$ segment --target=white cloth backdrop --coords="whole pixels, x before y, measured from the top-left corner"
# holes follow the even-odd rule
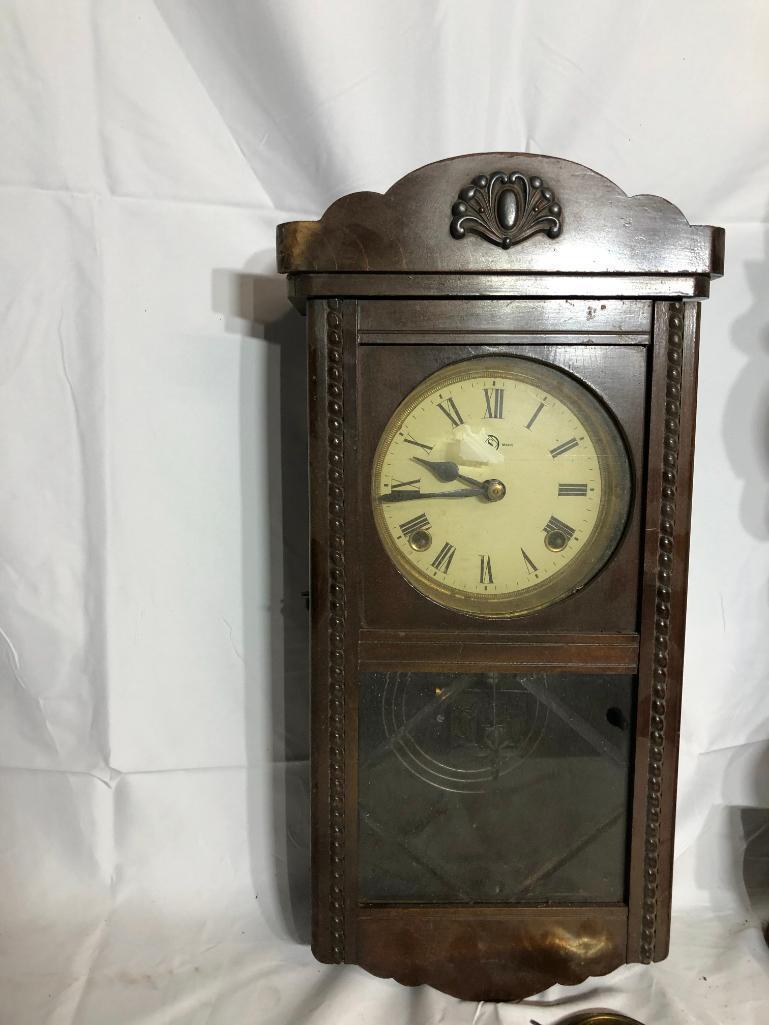
[[[769,1017],[769,951],[761,933],[769,882],[769,481],[769,7],[760,0],[480,2],[389,0],[0,0],[0,334],[0,1025],[407,1025],[554,1022],[569,1009],[612,1006],[656,1025],[763,1025]],[[510,149],[549,153],[586,163],[631,192],[656,192],[679,204],[691,221],[727,226],[727,271],[703,309],[701,373],[671,958],[653,968],[632,966],[573,990],[558,987],[523,1006],[477,1006],[313,961],[307,941],[306,589],[302,321],[283,301],[284,284],[274,276],[274,227],[279,220],[319,215],[334,198],[357,189],[381,190],[423,162],[465,152]]]

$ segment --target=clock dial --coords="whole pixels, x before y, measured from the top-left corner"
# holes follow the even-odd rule
[[[585,585],[608,560],[622,533],[630,505],[631,479],[627,453],[615,423],[597,398],[568,374],[534,360],[506,356],[473,358],[441,369],[418,386],[395,411],[376,449],[372,478],[372,502],[378,533],[398,569],[420,592],[442,605],[479,616],[515,616],[549,605]]]

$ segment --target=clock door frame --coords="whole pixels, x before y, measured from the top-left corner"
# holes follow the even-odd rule
[[[386,629],[454,631],[489,634],[555,632],[630,634],[637,631],[638,592],[625,586],[627,578],[637,578],[640,555],[641,496],[644,490],[647,373],[652,311],[651,303],[623,304],[613,315],[614,330],[590,329],[588,302],[574,304],[563,315],[559,330],[541,331],[543,303],[525,300],[454,303],[455,315],[451,317],[451,302],[427,301],[414,306],[410,303],[363,300],[358,307],[362,325],[358,334],[358,396],[362,407],[357,428],[357,464],[370,466],[381,433],[401,399],[438,368],[477,356],[522,356],[566,371],[592,392],[609,411],[623,438],[631,464],[632,496],[628,519],[616,550],[596,576],[577,593],[546,608],[519,616],[484,619],[436,605],[413,588],[397,571],[379,540],[371,511],[369,478],[362,474],[356,503],[358,542],[367,554],[367,578],[375,582],[363,596],[363,623],[367,640],[373,644]],[[447,318],[447,330],[424,333],[424,322],[437,320],[441,313]],[[379,334],[378,325],[391,323],[394,306],[404,327]]]
[[[609,299],[604,290],[591,295],[589,278],[574,293],[527,301],[534,330],[571,330],[579,345],[594,337],[611,346],[628,344],[629,328],[646,318],[648,335],[647,396],[641,435],[643,470],[637,498],[639,561],[637,568],[638,600],[635,630],[557,629],[559,613],[533,628],[523,616],[507,629],[452,612],[464,621],[478,667],[570,668],[580,670],[638,674],[626,904],[594,906],[361,906],[357,886],[357,694],[360,672],[390,665],[454,666],[456,652],[440,660],[447,636],[431,637],[427,628],[418,637],[393,627],[372,630],[363,620],[361,567],[371,554],[360,541],[361,501],[368,500],[370,467],[361,460],[360,345],[368,330],[398,329],[415,344],[436,343],[442,318],[459,310],[478,328],[477,304],[421,299],[418,283],[412,282],[414,299],[369,302],[372,293],[385,297],[392,286],[385,275],[366,275],[365,290],[347,275],[332,275],[348,294],[333,294],[321,276],[313,275],[301,285],[315,294],[308,303],[312,646],[312,817],[313,951],[321,962],[356,962],[370,971],[409,984],[426,983],[465,999],[516,1000],[558,982],[569,984],[610,971],[626,961],[654,961],[666,956],[668,946],[694,427],[699,303],[675,297],[625,294]],[[496,281],[493,311],[509,325],[515,318],[516,287],[506,293]],[[590,584],[575,598],[590,603]],[[585,939],[593,937],[593,954],[586,954]]]

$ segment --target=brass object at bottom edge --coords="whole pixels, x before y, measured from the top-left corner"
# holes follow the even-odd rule
[[[622,1013],[605,1009],[594,1009],[581,1011],[573,1013],[553,1024],[554,1025],[643,1025],[645,1024]],[[541,1025],[532,1019],[532,1025]]]

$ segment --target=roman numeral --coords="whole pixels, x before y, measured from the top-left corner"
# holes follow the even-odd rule
[[[504,390],[501,388],[483,388],[486,407],[485,418],[494,418],[499,419],[503,418]]]
[[[552,515],[543,529],[546,534],[554,531],[560,531],[570,540],[575,533],[575,529],[554,516]]]
[[[563,442],[550,450],[551,457],[555,458],[562,455],[575,447],[577,447],[579,443],[576,438],[572,438],[564,442]]]
[[[428,453],[432,451],[433,446],[427,445],[416,440],[410,435],[406,436],[408,437],[404,437],[404,442],[413,445],[422,449]]]
[[[403,536],[408,539],[416,530],[430,530],[430,522],[426,515],[420,514],[398,525]]]
[[[578,496],[583,497],[587,495],[587,484],[567,484],[559,483],[558,488],[558,497],[571,496]]]
[[[491,560],[489,555],[480,555],[480,584],[493,584],[494,582],[492,572],[492,567]]]
[[[451,545],[450,543],[446,542],[439,551],[431,565],[437,570],[441,570],[444,574],[448,572],[456,550],[455,546]]]
[[[541,401],[539,405],[528,422],[525,427],[530,430],[544,407],[544,403]]]
[[[390,487],[391,492],[399,490],[406,490],[418,492],[420,491],[419,485],[421,481],[421,477],[410,481],[398,481],[392,480]]]
[[[456,427],[465,422],[464,421],[453,399],[449,398],[437,404],[439,409],[447,416],[453,427]]]
[[[527,572],[538,572],[538,568],[533,562],[529,556],[523,548],[520,549],[525,564],[527,568]]]

